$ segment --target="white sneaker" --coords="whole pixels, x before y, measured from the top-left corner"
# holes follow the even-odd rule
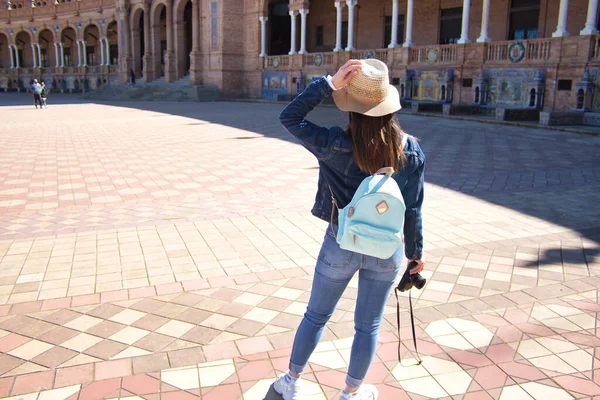
[[[376,387],[372,385],[366,384],[362,384],[359,390],[353,393],[346,397],[345,397],[343,392],[340,396],[340,400],[378,400],[378,391]]]
[[[287,380],[290,379],[285,376],[288,374],[283,374],[278,377],[273,386],[274,390],[283,397],[284,400],[300,400],[301,398],[300,382],[299,379],[292,383]]]

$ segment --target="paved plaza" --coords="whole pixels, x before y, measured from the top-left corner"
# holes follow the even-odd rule
[[[34,110],[27,95],[1,94],[0,103],[0,398],[31,399],[168,399],[245,400],[280,399],[269,386],[278,373],[286,370],[292,341],[309,299],[312,274],[326,225],[309,214],[317,184],[318,163],[277,123],[281,105],[249,103],[131,103],[95,104],[56,94],[47,110]],[[402,365],[397,362],[396,299],[390,296],[375,361],[366,382],[376,384],[382,400],[442,398],[463,399],[543,399],[600,398],[600,136],[405,115],[399,116],[403,129],[419,138],[427,159],[424,223],[427,286],[415,292],[418,345],[424,364],[414,365],[406,296],[402,296]],[[336,399],[343,385],[352,340],[357,281],[351,281],[304,376],[308,400]],[[344,124],[344,114],[332,108],[318,108],[310,118],[324,125]]]

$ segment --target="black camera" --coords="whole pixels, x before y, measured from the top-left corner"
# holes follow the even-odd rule
[[[410,274],[410,270],[419,265],[413,261],[409,263],[409,264],[397,287],[400,292],[403,292],[409,290],[413,287],[418,289],[422,289],[426,283],[426,279],[422,277],[419,273],[414,274]]]

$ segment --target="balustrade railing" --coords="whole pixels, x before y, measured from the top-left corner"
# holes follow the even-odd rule
[[[550,59],[552,42],[551,39],[534,39],[525,41],[516,41],[496,42],[488,44],[486,51],[485,58],[485,62],[518,62],[522,60],[533,61],[542,61]]]
[[[290,65],[290,57],[292,56],[286,55],[280,55],[276,56],[269,56],[263,57],[263,69],[287,69]]]
[[[595,59],[600,59],[600,36],[594,36],[592,39],[592,47],[590,50],[590,58]]]
[[[456,63],[457,57],[457,46],[453,45],[435,45],[433,46],[423,46],[411,47],[410,50],[409,63],[422,64],[451,64]]]

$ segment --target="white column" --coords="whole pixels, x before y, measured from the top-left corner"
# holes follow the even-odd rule
[[[14,54],[12,45],[8,45],[9,54],[10,58],[10,69],[15,68],[15,64],[14,59],[15,61],[15,56]]]
[[[392,19],[391,36],[391,40],[389,46],[388,44],[388,48],[393,48],[398,47],[398,41],[397,43],[398,33],[398,10],[399,6],[398,4],[398,0],[393,0]]]
[[[296,29],[297,11],[293,10],[295,11],[289,11],[289,14],[291,18],[291,48],[289,54],[292,55],[297,54],[296,47],[296,41],[297,31]]]
[[[61,67],[65,67],[64,50],[64,45],[61,41],[61,43],[59,43],[60,49],[60,65]]]
[[[105,49],[106,61],[106,65],[109,66],[111,65],[110,54],[110,43],[108,38],[105,38],[106,47]]]
[[[60,65],[59,57],[58,48],[59,47],[57,42],[52,43],[54,44],[55,63],[55,67],[59,67]]]
[[[259,18],[261,25],[261,48],[260,57],[264,57],[267,56],[266,47],[266,43],[267,37],[266,39],[267,34],[266,33],[266,24],[268,20],[268,17],[261,16]]]
[[[100,64],[102,66],[106,65],[105,64],[105,57],[104,52],[105,54],[104,47],[104,38],[101,38],[99,43],[101,59]]]
[[[76,41],[77,45],[78,61],[78,67],[82,66],[82,56],[81,45],[81,41],[79,40]]]
[[[580,35],[586,35],[597,34],[600,32],[596,28],[596,24],[598,9],[598,0],[589,0],[586,24],[583,30],[580,31]]]
[[[33,44],[31,45],[32,51],[32,58],[33,63],[32,67],[35,68],[37,68],[37,61],[36,63],[37,56],[36,52],[37,53],[36,49],[35,44]]]
[[[38,68],[42,68],[42,64],[41,63],[42,59],[41,54],[41,48],[39,44],[36,44],[38,56]]]
[[[414,8],[414,0],[407,0],[407,7],[406,28],[405,41],[402,47],[409,47],[413,45],[412,38],[413,29],[412,31],[413,24]]]
[[[457,43],[460,44],[465,44],[471,42],[468,36],[469,34],[469,29],[470,7],[470,0],[463,0],[463,6],[462,23],[461,36]]]
[[[552,35],[552,37],[564,37],[569,35],[567,28],[567,21],[569,0],[561,0],[560,3],[558,22],[557,29]]]
[[[488,31],[490,15],[490,0],[483,0],[482,20],[480,37],[477,40],[478,43],[491,42]]]
[[[348,44],[345,50],[347,51],[351,51],[355,50],[354,45],[354,9],[357,4],[357,0],[346,0],[346,4],[348,7]]]
[[[21,68],[20,62],[18,54],[18,49],[16,45],[13,45],[15,61],[16,68]]]
[[[82,66],[87,66],[87,51],[86,44],[85,40],[82,40],[81,43],[83,57],[82,55]]]
[[[336,46],[333,52],[343,51],[342,38],[342,30],[343,8],[345,3],[341,1],[336,1],[335,6],[337,10],[336,31]]]
[[[300,54],[307,54],[306,47],[306,34],[307,16],[309,12],[309,9],[302,9],[300,10],[301,20],[301,35]]]

